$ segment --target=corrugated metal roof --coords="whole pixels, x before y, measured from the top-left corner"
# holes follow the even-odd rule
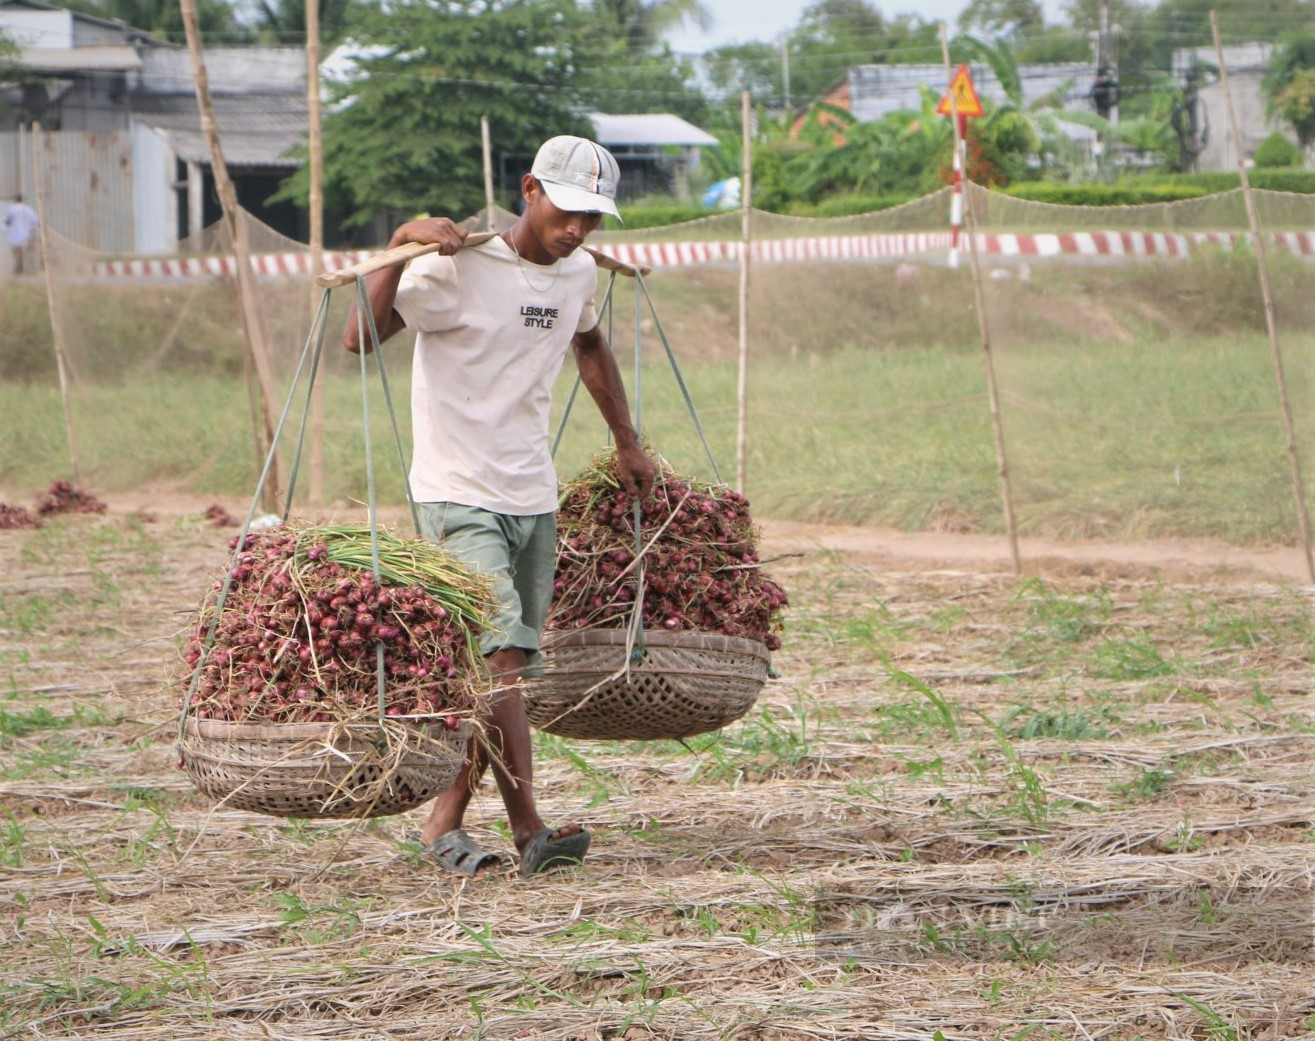
[[[594,126],[597,142],[605,146],[639,146],[656,147],[670,145],[682,146],[713,145],[718,143],[716,138],[674,114],[637,114],[615,115],[594,112],[588,115]]]
[[[79,71],[136,71],[142,69],[142,61],[136,49],[129,45],[97,45],[71,48],[20,48],[18,63],[21,67],[39,72],[60,73]]]
[[[252,94],[240,97],[216,97],[212,99],[221,145],[226,163],[237,166],[265,166],[295,168],[300,161],[285,154],[304,140],[308,127],[307,103],[303,96],[284,94]],[[197,102],[192,96],[138,96],[133,98],[133,119],[164,134],[180,160],[209,165],[211,158],[208,144],[201,130]]]
[[[212,94],[250,94],[305,93],[306,57],[302,47],[218,47],[205,49],[203,55],[209,88]],[[190,56],[186,49],[159,47],[146,50],[139,90],[144,93],[171,94],[192,93],[194,79]]]

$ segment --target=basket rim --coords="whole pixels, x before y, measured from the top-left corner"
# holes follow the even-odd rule
[[[352,732],[359,733],[365,730],[376,730],[380,724],[377,716],[363,717],[359,720],[328,722],[253,724],[200,718],[190,714],[185,721],[186,732],[192,736],[203,739],[215,739],[252,740],[275,737],[281,740],[310,740],[321,739],[332,733]],[[409,723],[428,733],[448,733],[456,735],[469,728],[469,723],[463,719],[457,730],[452,730],[437,716],[433,720],[411,717],[388,717],[389,722]]]
[[[693,647],[707,650],[751,655],[770,662],[770,652],[764,643],[742,637],[734,637],[698,630],[644,629],[643,635],[644,646],[673,647]],[[626,629],[585,629],[546,631],[541,642],[541,649],[545,651],[557,648],[593,646],[626,646],[631,635]]]

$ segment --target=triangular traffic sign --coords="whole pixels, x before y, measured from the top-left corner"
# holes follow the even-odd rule
[[[984,110],[980,99],[975,89],[969,69],[966,64],[960,64],[951,82],[950,89],[942,98],[936,110],[937,114],[949,116],[956,110],[959,117],[983,117]],[[951,104],[951,94],[953,94],[953,111]]]

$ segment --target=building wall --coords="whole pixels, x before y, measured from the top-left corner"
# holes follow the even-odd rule
[[[11,200],[20,194],[35,205],[33,172],[32,139],[31,134],[25,130],[11,133],[0,133],[0,200]]]
[[[12,198],[21,174],[21,193],[36,206],[34,169],[38,161],[44,184],[44,211],[52,230],[80,245],[101,251],[130,252],[134,245],[133,165],[128,132],[59,131],[42,133],[40,154],[33,156],[34,135],[29,132],[0,134],[0,197]]]
[[[123,73],[117,72],[78,73],[69,90],[58,97],[40,117],[42,125],[47,130],[77,131],[125,131],[128,123],[126,81]]]
[[[148,127],[134,122],[130,133],[131,161],[133,176],[132,190],[136,220],[133,249],[137,252],[153,252],[171,249],[178,238],[178,209],[174,182],[175,158],[164,137]]]
[[[73,23],[73,41],[72,46],[77,47],[104,45],[121,45],[128,41],[128,33],[124,30],[111,25],[103,25],[96,22],[74,18]]]
[[[67,48],[73,46],[74,34],[72,13],[66,10],[50,11],[16,8],[0,9],[0,30],[20,47]]]

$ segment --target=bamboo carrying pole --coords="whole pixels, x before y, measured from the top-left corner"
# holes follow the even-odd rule
[[[47,296],[63,411],[64,422],[74,483],[81,483],[81,474],[74,428],[72,421],[68,368],[64,347],[66,342],[60,309],[56,307],[56,296],[54,284],[54,256],[49,236],[45,195],[45,175],[41,157],[44,141],[40,123],[36,121],[32,127],[32,140],[34,193],[38,218],[39,248]]]
[[[353,265],[334,271],[321,274],[315,281],[318,286],[325,289],[339,288],[351,284],[357,279],[388,267],[406,263],[420,256],[439,251],[440,246],[434,244],[406,243],[399,246],[381,251]],[[589,247],[580,247],[593,257],[597,266],[605,270],[632,277],[637,273],[646,277],[651,271],[650,267],[626,264]],[[493,238],[497,232],[474,232],[467,236],[463,248],[477,246]]]
[[[1240,181],[1247,212],[1251,237],[1256,256],[1266,322],[1286,438],[1292,485],[1295,498],[1301,538],[1309,580],[1315,583],[1315,559],[1312,555],[1311,535],[1300,458],[1298,451],[1276,318],[1276,314],[1259,217],[1249,180],[1221,40],[1216,12],[1212,9],[1210,13],[1211,27],[1218,60],[1221,84],[1225,97],[1231,131],[1236,152]]]
[[[481,130],[482,152],[485,196],[485,211],[483,225],[483,230],[489,231],[493,230],[493,215],[494,201],[491,154],[491,142],[489,125],[487,116],[481,116]]]
[[[277,419],[277,394],[257,301],[254,274],[251,267],[247,228],[238,204],[235,187],[229,176],[222,152],[201,47],[196,0],[179,0],[196,87],[201,128],[210,149],[214,180],[235,252],[242,320],[248,353],[257,373],[262,409],[264,450],[258,463],[272,447]],[[276,458],[272,457],[270,472],[262,487],[262,506],[271,513],[279,512],[279,483]]]
[[[320,292],[313,282],[323,270],[324,261],[322,144],[320,92],[320,45],[319,0],[305,0],[308,121],[309,184],[309,240],[310,270],[312,282],[309,314],[313,317],[317,311]],[[307,489],[309,503],[317,508],[324,504],[324,468],[325,382],[317,379],[311,391],[309,471]]]
[[[964,214],[987,387],[1006,531],[1014,575],[1021,575],[1021,563],[1012,497],[1011,485],[994,364],[981,267],[976,238],[975,216],[971,199],[971,182],[968,177],[965,141],[961,138],[946,27],[943,21],[941,27],[941,41],[954,138],[954,148],[962,167],[964,182]]]
[[[741,189],[742,239],[740,256],[739,307],[739,342],[737,396],[737,449],[736,490],[745,495],[746,482],[747,424],[748,312],[750,275],[751,227],[751,183],[752,165],[750,117],[751,113],[750,92],[742,92],[742,166]]]

